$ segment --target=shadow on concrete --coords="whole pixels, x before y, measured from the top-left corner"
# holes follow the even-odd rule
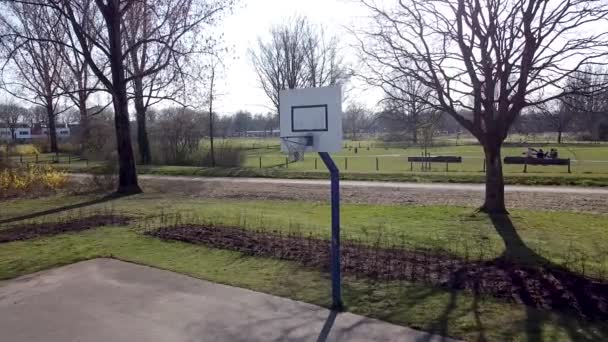
[[[121,194],[113,193],[103,197],[83,202],[60,207],[50,209],[33,213],[1,220],[0,219],[0,224],[12,223],[20,221],[58,213],[62,212],[81,208],[111,201],[130,196],[129,194]]]

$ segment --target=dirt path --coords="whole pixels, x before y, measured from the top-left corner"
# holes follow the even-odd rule
[[[146,191],[167,192],[206,198],[289,200],[327,201],[329,196],[328,182],[321,180],[302,180],[251,178],[215,178],[141,175],[140,180]],[[347,181],[341,181],[341,196],[343,201],[351,203],[404,204],[443,204],[475,207],[482,204],[484,187],[478,184],[414,183]],[[592,212],[597,213],[608,213],[608,189],[596,188],[521,186],[506,186],[507,205],[511,208]],[[74,175],[75,178],[91,177],[88,175]]]

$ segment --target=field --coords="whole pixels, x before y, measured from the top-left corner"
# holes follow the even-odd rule
[[[413,147],[403,143],[381,142],[373,140],[352,141],[346,140],[342,151],[333,155],[343,172],[399,172],[420,171],[420,165],[414,164],[413,171],[406,158],[411,156],[421,156],[423,149],[417,146]],[[608,174],[608,144],[583,143],[552,144],[542,141],[536,143],[506,143],[502,152],[502,156],[521,156],[527,146],[542,148],[546,151],[552,148],[558,148],[561,158],[568,158],[572,160],[573,172],[583,174]],[[278,138],[233,138],[216,140],[219,145],[225,143],[241,146],[246,152],[245,166],[253,168],[285,168],[286,155],[280,151]],[[427,148],[430,155],[455,156],[463,156],[463,164],[449,164],[449,172],[483,172],[484,157],[481,147],[469,140],[448,138],[435,141],[440,146]],[[50,162],[57,159],[57,155],[48,153],[38,153],[32,145],[17,145],[15,149],[16,156],[11,157],[24,163],[41,162]],[[288,163],[287,169],[309,171],[323,169],[320,161],[314,153],[308,153],[303,162]],[[565,173],[567,168],[540,166],[530,168],[529,173]],[[64,153],[59,153],[59,160],[61,164],[85,162],[78,157]],[[523,166],[504,165],[505,173],[521,173]],[[445,172],[445,164],[433,164],[433,171]],[[202,148],[208,148],[207,143],[203,141]],[[0,146],[0,152],[6,148]],[[314,166],[317,158],[317,167]]]
[[[218,201],[171,194],[150,192],[146,194],[122,198],[111,198],[100,195],[60,195],[38,199],[17,199],[3,202],[0,232],[18,225],[39,224],[50,225],[54,222],[108,213],[122,217],[131,217],[131,222],[126,226],[105,223],[103,227],[51,236],[0,244],[0,279],[7,279],[56,266],[100,256],[116,258],[171,270],[214,281],[323,305],[329,305],[328,279],[325,271],[301,266],[295,261],[253,256],[240,252],[160,239],[142,234],[161,226],[190,223],[232,227],[292,235],[296,232],[313,238],[328,239],[329,207],[324,203],[288,201],[230,200]],[[499,258],[514,247],[509,242],[519,238],[525,248],[549,263],[565,267],[569,272],[603,278],[607,276],[608,257],[605,247],[608,242],[603,231],[608,224],[608,215],[512,210],[511,229],[483,214],[472,214],[471,209],[451,206],[418,206],[345,204],[342,211],[344,243],[355,241],[371,246],[397,241],[401,242],[400,248],[425,253],[448,251],[455,257],[489,261]],[[572,313],[544,310],[489,296],[406,280],[379,280],[365,276],[346,274],[344,288],[345,302],[349,311],[468,340],[600,340],[608,338],[608,327],[605,322],[583,319]],[[534,265],[539,261],[520,252],[522,264]]]

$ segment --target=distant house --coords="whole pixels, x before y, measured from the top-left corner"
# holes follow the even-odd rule
[[[31,132],[31,128],[23,124],[19,124],[14,129],[15,141],[24,141],[32,139]],[[4,126],[0,126],[0,141],[13,141],[13,130],[9,127]]]
[[[44,126],[37,124],[32,127],[32,134],[31,139],[44,139],[48,138],[49,130],[46,126]],[[69,138],[71,135],[71,129],[69,125],[56,125],[56,133],[58,138],[61,139]]]
[[[45,127],[39,124],[34,125],[31,127],[25,124],[19,124],[15,129],[15,140],[19,142],[25,142],[29,141],[33,139],[48,139],[48,132],[49,130]],[[71,137],[71,130],[70,126],[66,125],[59,125],[56,127],[57,137],[60,139],[65,139]],[[0,141],[12,141],[12,132],[10,128],[5,126],[0,126]]]

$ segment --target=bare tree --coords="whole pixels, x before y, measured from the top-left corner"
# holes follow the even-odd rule
[[[326,38],[323,27],[315,26],[305,17],[297,17],[289,20],[285,24],[274,27],[270,32],[270,39],[266,41],[259,38],[257,49],[250,51],[251,59],[257,73],[261,87],[272,103],[278,114],[279,108],[279,91],[285,89],[291,89],[309,87],[318,87],[343,83],[348,79],[348,74],[343,66],[343,62],[338,49],[338,37]]]
[[[209,119],[209,128],[210,150],[210,154],[211,168],[216,166],[214,146],[214,120],[213,103],[215,98],[216,88],[216,71],[219,63],[214,63],[211,67],[209,78]]]
[[[350,133],[352,140],[357,140],[359,137],[359,133],[366,131],[372,123],[371,114],[369,110],[362,105],[355,103],[351,103],[346,109],[344,113],[343,120],[343,125],[345,132]]]
[[[450,115],[475,136],[483,147],[487,163],[485,201],[480,210],[492,213],[506,213],[504,198],[504,182],[501,157],[501,146],[512,124],[523,109],[566,96],[570,91],[563,88],[563,80],[589,65],[600,62],[607,54],[607,32],[593,29],[607,24],[608,6],[604,0],[587,0],[404,0],[387,9],[369,0],[359,0],[371,13],[372,27],[356,34],[362,51],[375,73],[411,75],[434,91],[428,103],[435,108]]]
[[[44,108],[46,112],[51,151],[58,152],[56,129],[56,116],[60,114],[59,103],[61,93],[60,80],[65,66],[55,45],[46,39],[50,37],[54,39],[62,35],[61,28],[53,14],[48,8],[26,4],[12,3],[6,7],[7,11],[0,15],[0,22],[3,32],[2,48],[7,62],[4,66],[2,79],[6,90],[14,96],[38,106]],[[22,39],[28,36],[32,39]]]
[[[557,100],[547,103],[540,107],[540,111],[543,116],[557,133],[557,143],[560,144],[562,143],[562,138],[563,134],[567,129],[569,125],[572,121],[575,115],[575,111],[562,101]]]
[[[73,37],[69,34],[68,30],[64,30],[62,37],[56,38],[61,41],[69,41],[71,44],[55,44],[65,65],[65,72],[60,78],[60,85],[64,93],[77,108],[78,118],[72,118],[73,122],[79,122],[81,129],[80,137],[81,147],[82,151],[89,146],[90,126],[89,122],[91,116],[101,113],[110,103],[100,108],[96,105],[89,106],[89,100],[94,93],[98,91],[104,91],[100,87],[100,80],[93,74],[84,57],[78,50],[73,48],[77,43],[73,41]],[[93,20],[95,5],[90,1],[82,1],[82,15],[79,19],[79,24],[88,35],[92,35],[103,30],[103,22],[98,20]],[[95,45],[91,44],[88,48],[93,49]],[[88,52],[93,56],[93,51]],[[103,65],[102,60],[98,64]]]
[[[409,130],[413,144],[418,144],[418,131],[423,127],[429,127],[430,122],[421,119],[423,113],[428,112],[433,108],[431,100],[432,90],[416,78],[411,75],[406,75],[398,74],[394,76],[371,73],[367,75],[361,75],[366,82],[371,85],[380,87],[383,91],[385,95],[383,101],[387,109],[382,113],[383,119],[390,121],[399,129]],[[425,116],[428,118],[435,118],[431,116]]]
[[[135,3],[124,17],[126,51],[128,55],[128,71],[131,76],[132,99],[135,107],[138,134],[137,138],[140,158],[143,165],[151,162],[151,154],[146,125],[146,110],[162,100],[178,102],[178,95],[183,92],[189,78],[188,65],[193,58],[212,53],[217,47],[217,42],[212,33],[211,29],[218,21],[223,13],[233,6],[234,0],[205,1],[189,0],[142,0]]]
[[[576,73],[567,79],[565,87],[570,90],[571,94],[561,99],[562,104],[566,113],[564,113],[567,126],[575,117],[584,130],[592,135],[594,130],[598,129],[600,116],[608,114],[608,90],[605,86],[608,82],[608,71],[605,67],[589,67],[582,71]]]
[[[174,54],[170,53],[165,55],[153,64],[148,65],[137,73],[127,69],[127,61],[132,51],[146,45],[157,46],[150,51],[172,50],[177,48],[182,38],[187,38],[186,30],[176,34],[162,34],[158,36],[145,37],[132,44],[125,41],[125,18],[142,4],[153,4],[149,2],[133,0],[12,0],[18,3],[25,3],[42,8],[50,9],[54,14],[58,22],[68,30],[70,38],[68,41],[55,39],[50,35],[44,39],[30,36],[19,37],[29,41],[43,41],[66,46],[79,52],[93,73],[99,80],[104,89],[112,96],[119,166],[119,176],[118,193],[137,193],[142,191],[138,185],[134,156],[131,142],[128,106],[129,102],[128,85],[137,78],[144,78],[166,69],[174,60]],[[233,0],[227,0],[209,3],[202,0],[196,3],[191,2],[193,8],[212,8],[216,5],[225,3],[232,4]],[[176,25],[189,27],[195,24],[187,20]],[[154,22],[159,31],[166,32],[165,27]],[[91,27],[98,27],[101,29],[90,31]]]
[[[27,109],[24,108],[16,104],[12,101],[7,101],[4,103],[0,104],[0,122],[8,128],[10,132],[11,136],[11,140],[14,144],[17,138],[16,134],[16,130],[19,126],[19,123],[23,122],[26,118]]]

